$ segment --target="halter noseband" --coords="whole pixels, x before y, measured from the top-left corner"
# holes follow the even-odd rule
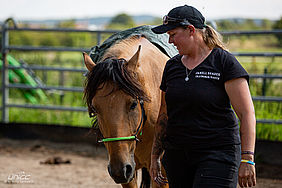
[[[98,141],[99,143],[104,142],[119,141],[130,140],[134,140],[139,141],[139,138],[138,140],[137,136],[139,132],[140,131],[140,134],[138,135],[142,135],[142,130],[141,132],[140,130],[144,125],[146,120],[146,116],[144,107],[144,103],[142,99],[141,101],[139,98],[139,102],[141,107],[142,115],[141,120],[136,132],[133,136],[122,137],[106,138],[102,139]]]

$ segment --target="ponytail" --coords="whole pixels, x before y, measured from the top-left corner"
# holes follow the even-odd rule
[[[207,46],[211,49],[216,48],[214,47],[220,48],[226,50],[228,50],[224,43],[223,43],[221,34],[219,33],[210,26],[209,25],[205,25],[207,26],[203,29],[201,29],[201,34],[202,32],[203,39]]]

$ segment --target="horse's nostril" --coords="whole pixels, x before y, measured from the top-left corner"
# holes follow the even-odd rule
[[[132,169],[133,171],[131,164],[130,166],[129,164],[125,166],[125,176],[127,179],[131,177],[132,175]]]
[[[121,166],[124,166],[120,168],[116,168],[119,166],[114,166],[108,165],[108,171],[110,175],[116,183],[127,183],[132,180],[132,179],[134,176],[135,168],[135,164],[126,163],[128,164],[124,165]]]

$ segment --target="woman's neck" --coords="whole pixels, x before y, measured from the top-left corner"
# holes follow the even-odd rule
[[[192,53],[186,54],[188,55],[183,55],[181,60],[185,67],[186,67],[191,70],[192,69],[194,68],[204,61],[210,53],[213,50],[208,47],[209,46],[203,45],[196,45],[191,52]]]

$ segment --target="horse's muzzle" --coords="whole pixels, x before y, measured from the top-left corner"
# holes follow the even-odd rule
[[[134,178],[135,168],[135,163],[132,164],[128,163],[123,165],[122,165],[118,168],[114,167],[109,164],[108,167],[108,171],[110,175],[115,182],[115,183],[119,184],[123,184],[128,183]]]

